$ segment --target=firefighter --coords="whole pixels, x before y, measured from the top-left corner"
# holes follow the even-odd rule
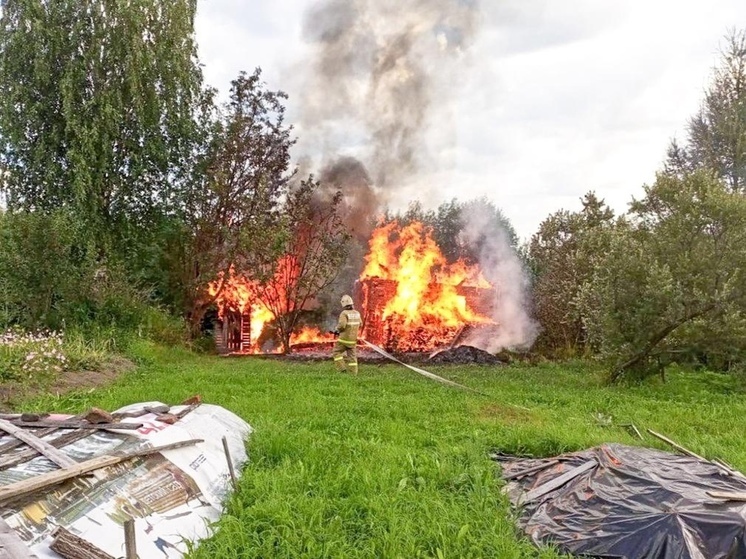
[[[357,374],[358,368],[356,349],[358,334],[361,324],[361,314],[353,308],[353,299],[348,295],[344,295],[341,299],[341,305],[343,309],[339,317],[337,328],[334,332],[337,339],[333,352],[333,357],[335,364],[340,371],[345,371],[349,369],[352,373]]]

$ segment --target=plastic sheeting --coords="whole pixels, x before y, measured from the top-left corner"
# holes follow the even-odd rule
[[[746,481],[709,462],[650,449],[610,444],[550,459],[532,459],[496,456],[502,467],[503,477],[510,480],[505,488],[512,503],[518,509],[518,524],[537,545],[553,543],[562,551],[588,557],[635,559],[731,559],[746,558],[746,503],[713,498],[707,492],[746,493]],[[595,466],[532,501],[526,502],[527,493],[590,461],[595,461]],[[514,479],[517,473],[548,464],[545,469]],[[551,466],[551,460],[560,461]]]

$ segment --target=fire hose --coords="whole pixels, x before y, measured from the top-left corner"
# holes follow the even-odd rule
[[[403,362],[381,348],[363,339],[361,341],[371,349],[375,351],[384,357],[413,371],[432,380],[448,385],[466,390],[486,397],[487,395],[476,390],[439,376],[420,368],[408,364]]]

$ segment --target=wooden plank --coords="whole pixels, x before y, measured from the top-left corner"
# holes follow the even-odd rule
[[[62,527],[58,527],[52,535],[53,541],[50,545],[50,549],[61,556],[65,559],[115,559],[115,558],[86,540],[70,532]]]
[[[42,455],[56,464],[61,467],[67,467],[74,466],[76,462],[56,448],[47,442],[5,420],[0,419],[0,430],[4,431],[19,440],[23,442]]]
[[[43,420],[32,422],[26,422],[18,420],[13,420],[9,422],[18,427],[25,428],[31,428],[50,427],[58,429],[78,429],[97,430],[101,429],[112,430],[136,430],[143,426],[143,422],[123,423],[108,423],[92,424],[80,421],[73,421],[65,420],[61,421]]]
[[[503,479],[508,480],[517,479],[533,473],[535,473],[560,463],[560,461],[555,459],[556,460],[551,460],[543,464],[539,465],[519,471],[513,473],[508,475],[503,476]]]
[[[137,457],[150,455],[203,442],[200,438],[128,452],[118,455],[104,455],[83,462],[77,463],[73,466],[49,472],[0,487],[0,505],[8,501],[86,474],[95,470],[111,466]]]
[[[28,448],[6,455],[0,454],[0,470],[2,470],[21,464],[40,455],[34,448]],[[60,448],[84,438],[90,436],[91,432],[87,430],[78,430],[76,431],[69,431],[47,442],[55,448]],[[51,432],[56,432],[56,429],[52,429]]]
[[[177,419],[180,420],[184,418],[185,416],[193,411],[201,405],[201,402],[196,402],[192,404],[191,404],[187,407],[176,414]]]
[[[4,519],[0,518],[0,559],[38,559],[38,557],[30,551],[28,547],[21,539],[15,531],[6,523]]]
[[[9,451],[24,445],[25,444],[21,441],[12,437],[9,441],[0,445],[0,456],[3,456]],[[31,431],[38,437],[42,437],[53,433],[57,430],[53,428],[44,428],[37,431]]]
[[[0,446],[0,457],[4,456],[9,451],[23,445],[24,443],[16,439],[14,439]],[[39,428],[39,430],[34,432],[35,435],[40,438],[50,434],[56,433],[57,429],[53,427],[49,427],[45,428]],[[77,415],[69,418],[68,421],[81,419],[83,415]],[[58,448],[60,447],[51,442],[49,443]],[[18,414],[19,417],[24,414]]]
[[[520,500],[520,503],[527,503],[538,499],[550,492],[558,488],[587,471],[592,469],[597,466],[596,460],[589,460],[581,465],[568,471],[554,479],[537,487],[526,493],[524,498]]]
[[[715,458],[712,462],[719,466],[724,470],[730,475],[737,478],[742,481],[746,481],[746,476],[741,472],[737,470],[731,465],[723,460]]]

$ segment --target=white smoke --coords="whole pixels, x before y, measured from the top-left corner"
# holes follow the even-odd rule
[[[495,220],[495,214],[489,206],[473,204],[463,217],[462,242],[476,250],[480,267],[485,277],[495,288],[493,297],[491,317],[497,324],[497,328],[476,329],[467,334],[461,343],[482,349],[495,354],[503,349],[514,350],[526,350],[532,346],[539,332],[539,324],[530,316],[530,283],[527,271],[511,242],[508,231]]]

